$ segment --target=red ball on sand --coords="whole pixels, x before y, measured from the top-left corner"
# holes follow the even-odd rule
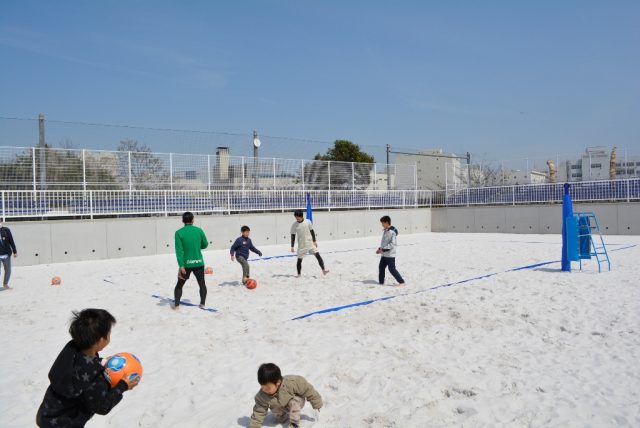
[[[246,282],[245,285],[248,289],[255,289],[257,286],[257,281],[254,279],[249,278]]]
[[[58,276],[54,276],[51,280],[51,284],[55,286],[59,286],[61,283],[62,282],[60,277]]]

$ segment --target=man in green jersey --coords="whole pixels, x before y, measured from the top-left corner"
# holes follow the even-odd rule
[[[185,212],[182,217],[183,227],[175,232],[175,245],[176,257],[179,265],[178,280],[174,292],[175,303],[174,304],[174,310],[179,308],[183,285],[189,279],[191,272],[193,272],[199,285],[200,291],[200,308],[204,308],[207,292],[204,275],[204,262],[201,250],[207,248],[208,242],[203,230],[193,225],[194,217],[193,213],[189,212]]]

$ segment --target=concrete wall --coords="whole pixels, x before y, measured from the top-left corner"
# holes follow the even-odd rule
[[[15,237],[19,255],[14,264],[19,266],[85,260],[91,260],[174,253],[174,231],[182,225],[179,217],[150,217],[148,218],[42,221],[7,223]],[[316,212],[314,216],[317,237],[321,241],[381,235],[379,217],[389,215],[401,234],[428,232],[513,233],[561,233],[561,205],[532,205],[527,206],[472,207]],[[245,224],[251,227],[253,240],[259,245],[281,245],[287,247],[290,242],[290,227],[293,221],[291,212],[281,213],[196,216],[196,224],[204,229],[213,249],[228,248],[238,235],[240,227]],[[574,211],[593,211],[597,214],[603,234],[640,235],[640,204],[633,203],[615,204],[574,204]]]
[[[477,207],[433,208],[431,212],[432,220],[431,230],[435,232],[487,232],[556,234],[561,232],[561,217],[562,205],[552,205]],[[634,203],[620,203],[618,204],[574,204],[574,211],[591,211],[596,214],[602,233],[609,235],[623,234],[628,235],[640,235],[640,204]]]
[[[20,266],[86,260],[107,259],[170,253],[174,253],[174,234],[176,229],[182,226],[180,216],[143,218],[43,221],[6,223],[14,235],[19,255],[14,264]],[[389,215],[401,234],[431,232],[431,209],[424,209],[314,212],[314,222],[318,239],[322,241],[381,235],[380,216]],[[290,228],[294,220],[291,212],[283,213],[229,215],[206,215],[196,216],[196,225],[203,228],[213,249],[229,248],[231,244],[240,234],[240,227],[245,224],[251,227],[251,237],[257,245],[282,245],[286,247],[290,245]]]

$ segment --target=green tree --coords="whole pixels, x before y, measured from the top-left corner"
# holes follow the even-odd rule
[[[316,154],[314,158],[315,162],[305,165],[305,183],[312,188],[328,188],[329,182],[328,178],[330,175],[330,184],[331,189],[366,189],[369,185],[371,181],[371,174],[374,164],[374,157],[362,151],[359,146],[348,140],[336,140],[333,147],[327,150],[326,155]]]
[[[325,155],[316,154],[314,160],[336,161],[345,162],[374,163],[375,161],[373,156],[361,151],[360,146],[348,140],[335,140],[333,148],[328,149]]]

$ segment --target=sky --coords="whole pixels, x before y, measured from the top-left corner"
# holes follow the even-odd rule
[[[47,140],[55,145],[66,144],[81,148],[115,149],[118,138],[135,138],[160,152],[213,153],[218,145],[230,145],[232,154],[250,155],[252,129],[262,136],[261,156],[299,158],[325,152],[335,139],[349,139],[384,162],[385,144],[398,151],[438,148],[460,154],[470,151],[474,159],[509,159],[583,152],[587,145],[615,146],[640,155],[640,1],[377,1],[289,0],[233,1],[59,1],[3,0],[0,4],[0,118],[0,145],[33,145],[38,142],[36,122],[5,118],[36,118],[39,112],[47,117]],[[216,133],[191,133],[65,124],[57,121],[208,131]]]

